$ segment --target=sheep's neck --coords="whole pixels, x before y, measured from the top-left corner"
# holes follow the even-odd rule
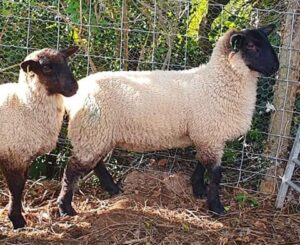
[[[234,86],[234,87],[238,86],[241,89],[248,87],[250,83],[256,85],[258,78],[258,73],[249,69],[244,63],[244,62],[240,56],[240,54],[233,54],[229,57],[226,55],[222,55],[217,53],[211,57],[210,61],[206,66],[213,71],[212,74],[215,78],[214,81],[218,81],[221,80],[222,84],[230,87]]]
[[[35,120],[39,120],[41,117],[41,123],[44,123],[42,119],[47,115],[49,120],[53,119],[52,123],[58,125],[62,118],[64,111],[63,103],[63,99],[62,95],[58,94],[52,95],[48,95],[47,91],[44,85],[37,80],[36,76],[29,76],[25,74],[22,70],[20,75],[19,84],[23,86],[24,90],[27,95],[26,97],[27,101],[26,105],[33,115],[36,115]],[[38,114],[43,114],[43,117],[42,117]]]
[[[258,73],[252,71],[247,67],[244,64],[242,60],[238,60],[239,57],[237,56],[236,64],[238,64],[240,69],[238,71],[237,67],[233,67],[228,58],[224,54],[223,56],[219,54],[214,57],[210,61],[205,68],[209,70],[204,73],[209,74],[210,78],[207,86],[209,86],[212,93],[215,97],[219,104],[225,104],[227,109],[230,111],[236,111],[237,104],[240,108],[244,108],[241,111],[241,115],[245,112],[251,121],[252,114],[255,106],[258,75]]]

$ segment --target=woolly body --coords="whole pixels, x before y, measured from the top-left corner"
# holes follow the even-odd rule
[[[26,163],[24,167],[27,167],[31,160],[38,155],[44,154],[52,150],[55,146],[57,141],[63,118],[64,110],[62,96],[58,95],[48,96],[43,88],[35,88],[35,91],[29,91],[29,88],[20,84],[6,84],[1,86],[0,95],[0,120],[2,135],[1,133],[0,158],[9,159],[10,163],[9,168],[17,168],[21,167],[20,164]]]
[[[71,96],[76,93],[78,86],[66,62],[66,58],[78,49],[74,47],[59,51],[51,49],[44,49],[31,53],[21,64],[18,83],[9,83],[0,86],[0,111],[1,139],[0,148],[0,166],[6,179],[10,194],[10,200],[8,214],[9,218],[12,222],[15,229],[20,228],[25,226],[26,222],[22,214],[22,194],[27,177],[27,171],[30,164],[33,159],[52,150],[56,145],[64,114],[63,96]]]
[[[194,196],[198,198],[207,195],[207,202],[209,210],[220,215],[224,214],[225,210],[220,200],[219,190],[222,174],[220,165],[225,142],[233,139],[244,133],[249,129],[255,106],[257,76],[261,73],[268,76],[274,74],[278,69],[279,65],[278,58],[267,37],[274,29],[274,24],[265,27],[240,31],[230,30],[217,42],[209,62],[204,66],[185,71],[120,72],[105,72],[92,75],[79,82],[79,93],[65,104],[70,115],[69,132],[69,137],[73,146],[73,154],[69,161],[64,173],[61,190],[58,200],[59,211],[61,215],[75,215],[76,212],[72,206],[74,187],[80,176],[93,169],[105,189],[112,195],[119,193],[120,189],[116,184],[103,163],[105,155],[115,147],[137,151],[148,151],[195,145],[197,152],[196,158],[198,162],[191,178],[191,182]],[[210,180],[207,187],[203,179],[206,170]]]
[[[76,95],[67,99],[65,104],[70,115],[69,131],[68,135],[73,146],[73,156],[79,160],[80,164],[94,167],[98,160],[106,155],[112,148],[116,147],[136,151],[150,151],[195,145],[199,153],[198,158],[209,158],[211,154],[218,153],[216,161],[220,163],[224,145],[227,140],[231,140],[244,133],[249,129],[255,105],[257,72],[251,71],[244,63],[239,54],[229,52],[227,46],[228,33],[218,41],[208,64],[190,70],[180,71],[103,72],[91,75],[79,81],[79,89]]]
[[[0,159],[4,159],[7,161],[0,161],[6,164],[5,168],[11,169],[22,168],[27,168],[31,161],[37,156],[48,152],[55,148],[62,122],[64,113],[63,96],[59,94],[49,96],[44,85],[39,82],[32,74],[26,74],[21,68],[18,83],[11,83],[0,85],[0,118],[1,132]],[[31,54],[27,59],[35,55]]]

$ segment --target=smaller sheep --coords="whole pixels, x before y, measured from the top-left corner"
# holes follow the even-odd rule
[[[198,163],[191,179],[195,197],[201,197],[207,194],[207,201],[209,209],[216,214],[223,214],[225,211],[219,196],[219,186],[221,179],[221,160],[225,143],[245,133],[249,129],[255,106],[257,82],[259,74],[272,75],[278,70],[279,64],[277,56],[267,37],[274,28],[274,24],[262,28],[239,31],[235,30],[228,30],[217,42],[209,62],[205,65],[187,71],[167,71],[105,72],[93,74],[79,81],[79,89],[77,94],[66,102],[66,107],[70,117],[68,135],[73,147],[72,156],[67,165],[62,182],[62,189],[58,200],[60,213],[71,215],[76,213],[71,204],[74,186],[80,175],[93,169],[102,182],[105,188],[112,194],[117,193],[119,189],[110,176],[103,163],[103,158],[115,147],[128,150],[141,152],[158,150],[195,145],[197,152],[196,158]],[[210,177],[210,183],[206,192],[203,177],[206,170]]]
[[[13,224],[14,229],[20,228],[25,226],[26,222],[22,214],[22,194],[27,176],[27,172],[31,162],[35,158],[50,151],[55,147],[63,120],[64,110],[63,96],[67,97],[72,96],[77,92],[78,86],[77,82],[74,78],[67,64],[67,58],[77,51],[78,47],[71,47],[66,49],[58,51],[48,48],[36,51],[28,55],[21,65],[18,83],[8,83],[0,86],[0,123],[1,127],[0,150],[0,166],[6,179],[10,193],[10,199],[8,215]]]

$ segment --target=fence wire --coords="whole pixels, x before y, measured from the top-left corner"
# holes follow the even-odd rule
[[[114,1],[100,0],[73,1],[69,0],[43,1],[29,0],[17,1],[3,0],[0,11],[0,83],[17,81],[19,68],[12,66],[21,62],[28,53],[45,47],[62,48],[75,44],[80,46],[80,52],[69,62],[78,79],[97,71],[114,70],[190,69],[208,61],[215,42],[229,27],[240,28],[255,27],[274,22],[278,28],[270,37],[271,42],[280,56],[283,50],[293,53],[299,53],[300,49],[292,45],[292,38],[288,45],[282,42],[282,33],[285,28],[287,16],[291,16],[292,20],[288,28],[292,29],[299,24],[299,12],[290,10],[284,1],[274,1],[270,7],[256,7],[248,1],[144,0],[120,0]],[[299,79],[290,79],[289,72],[299,69],[299,64],[292,64],[291,59],[281,65],[280,69],[286,69],[287,73],[284,79],[278,76],[259,79],[256,109],[251,130],[245,135],[234,141],[227,144],[223,159],[225,171],[224,184],[232,186],[241,186],[248,189],[259,191],[260,182],[267,176],[278,178],[278,173],[269,174],[267,170],[273,164],[286,164],[289,153],[281,154],[281,143],[292,144],[300,117],[300,97],[296,95],[293,109],[287,108],[284,102],[282,107],[276,108],[276,112],[284,112],[291,115],[292,125],[290,132],[285,132],[283,123],[281,133],[273,134],[269,129],[270,121],[274,112],[274,87],[283,82],[286,87],[299,84]],[[144,153],[125,152],[117,149],[109,159],[109,168],[116,174],[123,174],[134,169],[172,172],[177,171],[184,171],[191,174],[195,165],[195,148],[172,150]],[[71,151],[70,144],[66,138],[66,121],[61,133],[56,149],[47,155],[37,159],[31,168],[31,177],[36,178],[44,175],[50,178],[60,178],[65,163]],[[276,152],[268,151],[268,140],[272,136],[279,141]]]

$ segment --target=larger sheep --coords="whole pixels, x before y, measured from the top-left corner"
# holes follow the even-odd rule
[[[62,182],[62,187],[58,202],[61,215],[72,215],[76,213],[71,204],[75,184],[80,175],[93,169],[110,193],[116,193],[120,191],[103,164],[103,158],[115,147],[128,150],[141,152],[158,150],[195,145],[197,152],[196,157],[198,163],[191,179],[194,195],[199,198],[205,194],[206,188],[204,184],[203,175],[206,169],[210,177],[210,183],[207,190],[208,208],[215,213],[224,214],[224,208],[220,201],[219,194],[219,186],[221,178],[221,160],[225,143],[243,134],[249,129],[255,106],[258,74],[270,75],[275,73],[279,66],[277,55],[270,44],[267,37],[275,27],[271,25],[262,28],[239,31],[235,30],[228,30],[217,42],[209,62],[205,65],[190,70],[180,71],[140,71],[102,72],[91,75],[79,81],[79,89],[77,94],[65,103],[70,117],[68,136],[73,146],[73,152],[66,168]]]
[[[74,78],[67,64],[67,58],[77,50],[77,47],[72,47],[59,51],[51,49],[44,49],[36,51],[27,56],[25,60],[21,64],[18,83],[11,83],[0,85],[0,123],[1,127],[0,148],[0,166],[6,179],[10,193],[10,200],[8,216],[12,222],[15,229],[23,227],[26,223],[22,213],[22,194],[26,180],[28,167],[33,159],[52,150],[56,144],[62,123],[64,112],[63,96],[71,96],[75,94],[78,88],[77,82]]]

